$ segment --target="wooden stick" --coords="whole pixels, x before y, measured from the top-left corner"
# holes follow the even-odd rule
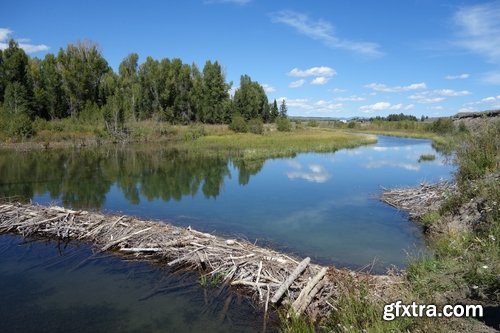
[[[290,286],[295,280],[306,268],[310,261],[310,257],[306,257],[295,269],[292,273],[285,281],[275,293],[272,298],[271,301],[273,303],[277,303]]]
[[[321,279],[326,275],[327,270],[326,266],[320,270],[320,271],[313,279],[309,281],[307,285],[303,288],[296,300],[293,302],[292,307],[293,311],[298,312],[298,310],[302,305],[306,297]]]
[[[140,234],[149,230],[153,228],[152,227],[148,227],[148,228],[143,229],[128,235],[123,237],[108,244],[101,249],[101,251],[105,251],[113,246],[118,244],[136,235]]]
[[[322,289],[325,284],[325,280],[324,279],[317,283],[316,285],[311,291],[304,299],[297,310],[297,314],[300,315],[309,305],[313,299],[316,294]]]
[[[125,252],[160,252],[164,249],[160,248],[121,248],[120,251]]]

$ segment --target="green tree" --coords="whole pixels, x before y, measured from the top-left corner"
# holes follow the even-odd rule
[[[275,98],[273,102],[270,106],[270,122],[274,122],[279,115],[279,111],[276,99]]]
[[[62,80],[62,86],[66,96],[70,116],[77,116],[81,111],[87,102],[95,103],[99,105],[103,105],[105,97],[100,99],[99,92],[99,85],[104,74],[110,71],[107,61],[103,58],[97,45],[90,42],[80,42],[76,44],[69,44],[65,50],[60,49],[57,60]]]
[[[285,99],[283,99],[281,105],[280,103],[279,112],[279,116],[283,118],[287,118],[287,114],[288,110],[286,104]]]
[[[12,39],[9,42],[8,47],[2,52],[2,64],[1,68],[2,72],[0,76],[2,83],[3,89],[6,89],[8,84],[13,82],[17,82],[25,87],[26,91],[30,93],[28,73],[29,59],[24,50],[20,48],[17,42]],[[3,97],[6,91],[4,91],[1,97],[3,102]]]
[[[138,59],[139,57],[137,53],[131,53],[120,63],[119,68],[120,81],[124,91],[124,105],[126,117],[133,120],[137,120],[138,114],[138,103],[140,92],[140,87],[138,75]]]
[[[58,65],[56,57],[52,54],[47,54],[40,65],[40,72],[41,86],[43,90],[43,102],[44,114],[47,114],[49,119],[62,118],[68,115],[68,108],[62,85],[62,77],[58,69]]]
[[[160,63],[151,57],[147,57],[146,61],[140,65],[138,74],[140,85],[140,95],[138,115],[140,119],[147,119],[154,115],[159,115],[163,114],[163,111],[161,103],[160,95],[162,88],[160,78]]]
[[[203,77],[202,100],[201,107],[202,121],[206,123],[222,123],[226,117],[223,112],[227,109],[227,102],[229,99],[229,94],[230,84],[226,83],[222,68],[216,60],[213,64],[211,61],[207,61],[203,69]]]
[[[103,78],[102,86],[101,90],[107,95],[106,103],[102,108],[106,128],[110,133],[117,134],[122,132],[125,118],[124,97],[124,91],[117,75],[109,71]]]
[[[242,75],[240,79],[240,88],[235,92],[234,99],[234,104],[235,112],[240,114],[248,120],[255,118],[261,118],[264,116],[268,119],[270,119],[268,102],[267,96],[262,86],[257,82],[253,82],[248,75]]]
[[[5,90],[4,101],[3,107],[8,113],[13,114],[19,114],[23,113],[25,114],[29,114],[29,107],[28,94],[26,88],[19,82],[15,81],[8,84]]]

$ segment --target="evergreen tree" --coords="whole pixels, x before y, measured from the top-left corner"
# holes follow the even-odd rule
[[[274,122],[275,120],[279,115],[279,111],[276,99],[275,98],[273,102],[270,106],[270,122]]]
[[[283,99],[279,109],[279,116],[283,118],[287,118],[287,108],[286,104],[285,99]]]
[[[270,119],[268,101],[267,96],[262,86],[257,82],[253,82],[248,75],[242,75],[240,79],[240,88],[235,92],[234,99],[234,104],[235,112],[238,113],[248,120],[256,118],[261,118],[265,117]]]
[[[230,85],[226,83],[225,78],[220,65],[216,60],[213,64],[211,61],[207,61],[203,69],[203,88],[201,108],[202,112],[202,121],[208,123],[222,123],[226,117],[224,114],[229,96]]]

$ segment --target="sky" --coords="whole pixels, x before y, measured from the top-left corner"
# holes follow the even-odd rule
[[[233,83],[233,90],[238,88],[240,75],[246,74],[264,86],[270,100],[287,100],[289,115],[328,117],[372,117],[398,113],[430,116],[447,116],[466,111],[478,111],[500,108],[500,1],[446,1],[426,0],[332,1],[204,0],[165,1],[92,0],[80,1],[2,1],[0,15],[0,48],[5,48],[10,38],[15,38],[30,56],[43,58],[46,53],[56,53],[70,43],[89,40],[97,43],[112,68],[116,70],[121,60],[131,52],[139,53],[141,63],[149,56],[156,58],[179,58],[186,63],[195,63],[202,67],[206,60],[216,60],[223,65],[227,80]]]

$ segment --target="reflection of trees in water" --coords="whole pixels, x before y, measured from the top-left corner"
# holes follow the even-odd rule
[[[150,200],[161,198],[163,201],[178,200],[187,195],[194,196],[200,189],[206,198],[214,198],[218,196],[223,185],[225,177],[231,174],[228,166],[229,156],[219,155],[206,155],[186,151],[153,149],[127,149],[110,148],[93,150],[54,150],[25,153],[19,152],[0,152],[0,197],[10,197],[17,196],[27,201],[36,194],[48,193],[51,198],[61,198],[62,203],[76,208],[100,208],[114,183],[119,188],[130,203],[139,204],[141,195]],[[250,162],[237,159],[232,162],[239,171],[239,185],[247,185],[251,176],[257,174],[262,168],[264,161],[256,161]]]

